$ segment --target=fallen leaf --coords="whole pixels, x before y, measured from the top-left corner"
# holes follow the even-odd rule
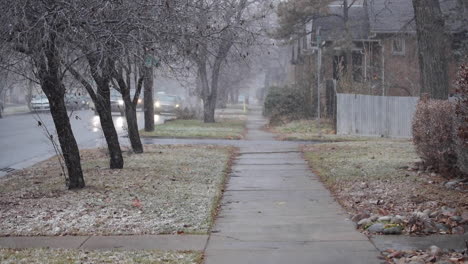
[[[133,206],[139,208],[143,207],[142,206],[141,201],[138,199],[134,199],[132,205]]]

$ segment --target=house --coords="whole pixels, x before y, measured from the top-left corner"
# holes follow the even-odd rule
[[[414,19],[414,12],[411,0],[362,0],[356,2],[348,8],[348,19],[345,27],[342,1],[336,1],[329,5],[328,13],[306,25],[304,32],[291,46],[291,62],[294,73],[294,82],[309,86],[313,98],[320,94],[323,111],[329,110],[330,88],[336,89],[340,92],[392,96],[419,96],[420,90],[420,76],[416,29]],[[445,16],[447,31],[451,45],[449,65],[449,75],[452,84],[456,77],[457,66],[464,53],[463,48],[466,44],[468,38],[467,7],[463,7],[461,2],[457,0],[440,0],[442,12]]]

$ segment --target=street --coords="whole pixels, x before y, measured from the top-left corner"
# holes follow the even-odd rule
[[[8,168],[19,169],[29,166],[55,155],[53,147],[44,129],[49,129],[51,134],[55,134],[55,127],[49,112],[44,112],[40,113],[31,113],[7,116],[0,120],[0,177],[6,174],[4,170]],[[75,137],[79,146],[81,149],[97,147],[105,145],[105,140],[101,130],[100,119],[89,110],[72,112],[70,119]],[[126,119],[113,112],[113,120],[120,138],[121,145],[129,145],[126,130]],[[143,112],[137,112],[138,125],[141,129],[144,125],[144,117]],[[156,124],[161,124],[170,116],[162,116],[156,115],[155,120]],[[37,126],[40,121],[45,126]]]

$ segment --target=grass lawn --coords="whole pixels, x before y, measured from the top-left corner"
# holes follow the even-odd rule
[[[63,179],[55,157],[24,170],[18,171],[7,177],[0,178],[0,236],[75,235],[123,235],[146,234],[168,234],[179,233],[206,234],[212,225],[214,216],[235,149],[228,147],[202,146],[145,146],[145,153],[140,155],[124,152],[125,168],[121,170],[108,170],[108,158],[105,150],[93,150],[81,151],[84,174],[87,186],[84,190],[72,191],[66,190]]]
[[[220,119],[215,123],[203,123],[203,121],[197,120],[175,120],[167,122],[165,124],[156,126],[155,132],[150,132],[140,131],[141,136],[145,137],[184,138],[201,138],[224,139],[241,139],[244,137],[245,127],[245,120]]]
[[[345,142],[310,145],[303,148],[304,153],[312,168],[332,191],[338,200],[349,212],[354,213],[366,211],[379,215],[396,215],[409,216],[416,211],[422,212],[427,209],[433,212],[444,206],[448,206],[457,210],[456,215],[468,211],[468,193],[447,188],[443,185],[447,180],[435,174],[418,171],[414,163],[420,160],[415,152],[412,142],[408,140],[381,140],[377,141]],[[436,220],[443,221],[442,217]]]
[[[316,120],[298,120],[282,125],[269,127],[271,131],[277,134],[280,140],[303,141],[320,141],[331,142],[350,141],[354,141],[375,140],[378,138],[369,138],[350,136],[336,135],[333,129],[331,121],[327,120],[322,120],[320,123]]]
[[[186,252],[154,251],[93,251],[73,250],[51,249],[0,249],[0,263],[9,264],[17,263],[40,264],[44,263],[57,264],[71,264],[78,263],[87,264],[102,263],[125,264],[148,264],[152,263],[157,264],[199,264],[202,260],[202,252]]]

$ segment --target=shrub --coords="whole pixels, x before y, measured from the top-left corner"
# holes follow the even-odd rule
[[[413,136],[413,141],[417,152],[427,166],[431,165],[440,172],[445,173],[454,172],[457,162],[456,154],[454,148],[454,135],[453,131],[454,117],[454,104],[448,101],[438,100],[421,100],[417,107],[412,126]]]
[[[185,120],[200,119],[201,117],[201,113],[194,108],[184,107],[186,108],[181,109],[177,109],[176,113],[177,119]]]
[[[455,112],[456,113],[454,122],[455,146],[454,144],[455,151],[457,155],[457,161],[458,167],[467,177],[468,173],[468,65],[462,65],[459,71],[457,83],[457,97]]]
[[[293,87],[271,87],[269,90],[264,103],[264,110],[263,114],[270,118],[270,124],[276,124],[281,123],[287,121],[296,120],[304,117],[304,111],[305,99],[300,89]]]

